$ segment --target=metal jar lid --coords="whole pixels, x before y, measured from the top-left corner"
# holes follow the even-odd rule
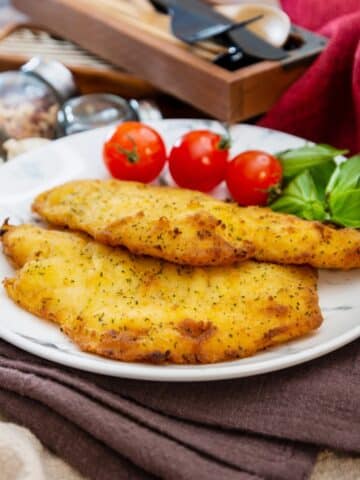
[[[46,60],[39,57],[34,57],[21,67],[21,71],[25,73],[30,73],[44,80],[55,92],[59,98],[60,101],[63,102],[75,94],[77,91],[76,85],[72,74],[69,69],[59,62],[54,60]]]
[[[89,130],[98,127],[112,124],[118,122],[138,119],[137,114],[125,99],[111,94],[89,94],[78,97],[72,98],[65,102],[58,114],[58,122],[60,130],[59,134],[67,135]]]
[[[155,104],[149,101],[137,101],[133,99],[129,101],[117,95],[102,93],[89,94],[78,97],[71,98],[64,103],[58,113],[58,117],[59,135],[68,135],[93,129],[99,127],[133,120],[148,121],[157,120],[162,118],[161,113]]]

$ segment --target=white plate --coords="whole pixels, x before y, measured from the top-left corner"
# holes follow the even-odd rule
[[[360,270],[349,272],[335,272],[321,271],[319,284],[320,304],[325,320],[318,331],[306,337],[266,351],[249,358],[224,363],[198,366],[156,366],[115,361],[82,352],[62,334],[57,326],[42,320],[20,309],[7,297],[3,289],[0,290],[0,336],[7,341],[29,352],[55,362],[87,371],[127,378],[166,381],[195,381],[216,380],[248,376],[276,370],[291,366],[319,357],[344,345],[360,336]],[[101,146],[110,130],[105,128],[61,139],[22,156],[0,167],[0,221],[7,217],[14,223],[31,222],[30,202],[37,193],[71,179],[80,178],[104,178],[108,176],[101,160]],[[234,143],[232,153],[251,148],[261,149],[273,152],[302,145],[304,140],[278,132],[247,125],[233,126],[231,133]],[[152,125],[161,132],[169,147],[186,131],[196,128],[210,128],[221,131],[222,127],[215,122],[191,120],[158,121]],[[0,253],[0,277],[11,276],[13,272],[4,256]]]

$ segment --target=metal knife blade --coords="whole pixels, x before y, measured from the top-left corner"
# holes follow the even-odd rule
[[[168,11],[171,16],[171,26],[173,34],[178,38],[187,43],[194,43],[224,33],[233,27],[234,22],[226,17],[218,13],[210,8],[205,4],[198,0],[151,0],[151,3]]]
[[[174,35],[187,43],[192,43],[203,40],[217,35],[226,34],[230,44],[239,48],[248,56],[262,59],[273,60],[285,59],[288,55],[286,51],[281,48],[275,47],[250,31],[243,26],[239,26],[235,22],[214,10],[212,7],[204,3],[200,0],[151,0],[152,3],[167,9],[171,16],[172,20],[171,26]]]
[[[204,18],[209,17],[213,23],[217,20],[222,21],[226,20],[227,23],[234,23],[228,18],[214,10],[207,4],[200,0],[150,0],[152,3],[165,9],[176,7],[181,7],[185,10],[194,14],[198,14],[199,16],[203,16]]]

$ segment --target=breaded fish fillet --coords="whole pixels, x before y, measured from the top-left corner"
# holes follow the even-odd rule
[[[4,226],[2,238],[5,253],[18,269],[14,277],[4,280],[4,286],[9,296],[23,308],[42,318],[56,322],[62,329],[83,350],[120,360],[178,364],[218,362],[248,356],[269,346],[279,344],[303,335],[318,327],[322,320],[316,289],[317,277],[316,271],[309,267],[296,267],[265,264],[250,261],[231,267],[185,267],[152,258],[131,255],[127,250],[105,246],[81,234],[47,230],[31,225],[17,227]]]
[[[337,229],[315,222],[303,220],[294,216],[274,212],[267,208],[253,207],[244,208],[217,200],[205,194],[184,189],[151,186],[138,183],[109,180],[86,180],[70,182],[39,195],[34,202],[33,210],[52,224],[86,232],[100,242],[114,246],[123,245],[133,253],[150,255],[184,265],[225,265],[252,258],[262,261],[287,264],[309,264],[315,267],[347,269],[360,267],[360,231],[348,228]]]

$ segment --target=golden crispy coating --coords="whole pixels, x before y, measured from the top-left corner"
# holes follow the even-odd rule
[[[218,362],[247,356],[265,348],[303,335],[318,327],[322,320],[316,289],[317,274],[312,268],[265,264],[249,261],[230,267],[186,267],[147,257],[135,256],[123,249],[102,245],[81,234],[46,230],[35,226],[27,225],[18,227],[4,226],[2,238],[5,252],[19,269],[14,277],[3,282],[9,296],[22,307],[38,316],[58,323],[66,334],[84,350],[119,360],[182,364]]]
[[[360,232],[349,228],[337,229],[315,222],[306,221],[291,215],[273,212],[266,208],[254,207],[242,208],[235,205],[219,201],[202,193],[176,188],[150,186],[132,182],[89,180],[71,182],[39,195],[33,205],[33,209],[45,219],[54,224],[86,232],[104,244],[125,246],[133,253],[150,255],[184,265],[225,265],[252,258],[262,261],[287,264],[308,264],[320,268],[350,269],[360,267]]]

